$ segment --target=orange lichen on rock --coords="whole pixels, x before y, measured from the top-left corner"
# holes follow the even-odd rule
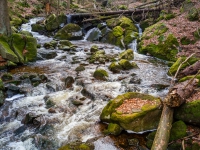
[[[141,109],[144,105],[148,104],[149,105],[156,105],[156,101],[146,100],[145,100],[138,98],[132,98],[134,99],[130,99],[124,100],[122,105],[120,105],[117,109],[116,107],[116,111],[120,112],[124,114],[130,114],[132,113],[141,111]]]

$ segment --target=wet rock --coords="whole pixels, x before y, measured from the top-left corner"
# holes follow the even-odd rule
[[[89,62],[92,63],[98,62],[103,64],[108,60],[109,60],[105,54],[105,51],[104,50],[100,50],[96,52],[89,58]]]
[[[82,105],[83,105],[83,101],[75,99],[71,101],[73,105],[77,106]]]
[[[48,112],[51,113],[56,113],[56,110],[53,108],[49,108]]]
[[[174,115],[175,119],[184,121],[185,122],[191,124],[200,126],[200,116],[199,112],[200,108],[200,100],[193,100],[195,101],[185,103],[179,107],[175,109]]]
[[[55,49],[57,46],[58,42],[54,40],[51,41],[47,43],[44,43],[44,48],[49,49]]]
[[[78,66],[75,70],[76,72],[80,72],[85,70],[85,67],[82,65]]]
[[[33,85],[35,87],[39,85],[42,81],[38,76],[31,79],[32,86]]]
[[[81,92],[82,95],[92,100],[96,99],[95,98],[95,95],[89,91],[85,88],[83,88]]]
[[[62,50],[66,50],[67,51],[75,49],[76,46],[71,43],[70,41],[66,40],[61,40],[59,43],[58,48]]]
[[[118,135],[121,133],[122,129],[118,124],[110,123],[109,123],[108,127],[104,132],[105,134],[109,134]]]
[[[34,123],[34,119],[35,119],[39,116],[35,114],[30,112],[31,113],[26,114],[26,115],[22,121],[23,124],[33,124]]]
[[[46,84],[46,86],[48,89],[49,90],[53,92],[55,92],[59,90],[59,86],[58,88],[57,84],[53,83],[54,82],[50,82]]]
[[[14,134],[17,135],[22,134],[27,128],[28,127],[24,125],[20,127],[14,131]]]
[[[73,77],[69,76],[65,79],[65,87],[68,88],[72,87],[72,86],[75,81]]]
[[[168,86],[169,88],[169,85],[159,84],[152,84],[151,87],[154,87],[156,90],[160,91],[167,88]]]
[[[129,84],[140,84],[141,83],[141,79],[137,77],[132,77],[129,82]]]
[[[81,29],[79,25],[71,23],[68,24],[58,31],[55,36],[56,39],[65,40],[81,40],[83,38],[83,34]]]
[[[95,69],[95,73],[94,71],[93,77],[99,80],[107,80],[108,74],[104,69],[97,69],[96,71]]]
[[[2,81],[8,81],[13,79],[13,78],[12,74],[8,73],[6,73],[1,76]]]
[[[125,59],[130,60],[134,59],[134,54],[132,49],[128,49],[123,52],[119,54],[119,59]]]
[[[22,25],[23,22],[22,19],[21,19],[18,17],[12,17],[10,23],[11,25],[16,27],[17,28]]]
[[[57,55],[56,51],[49,51],[43,50],[38,53],[44,58],[47,59],[52,59],[56,57]]]
[[[162,106],[160,99],[149,95],[138,93],[131,92],[121,95],[110,101],[109,102],[104,108],[100,116],[101,121],[106,122],[112,123],[116,123],[126,130],[131,130],[135,132],[139,132],[149,130],[155,129],[158,125],[160,119],[161,111],[163,111],[159,108]],[[141,101],[138,103],[143,103],[143,105],[132,104],[128,104],[129,100],[131,100],[132,99]],[[130,113],[126,111],[130,109]],[[123,105],[125,103],[128,105]],[[133,108],[130,106],[134,106]]]
[[[1,107],[4,103],[5,99],[4,93],[1,89],[0,92],[0,105]]]
[[[98,28],[93,28],[89,30],[88,33],[89,34],[86,39],[86,40],[91,41],[99,41],[99,38],[102,37],[101,32]]]

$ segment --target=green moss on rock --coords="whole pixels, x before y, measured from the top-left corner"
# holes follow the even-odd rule
[[[123,31],[124,32],[122,27],[121,26],[117,26],[113,28],[112,32],[115,37],[118,37],[123,35]]]
[[[185,123],[184,122],[180,120],[181,121],[178,121],[172,124],[172,128],[170,132],[170,137],[169,141],[171,141],[179,139],[185,137],[187,135],[186,132],[187,127]]]
[[[98,51],[99,50],[97,45],[93,45],[90,49],[90,52],[93,53]]]
[[[133,68],[134,67],[129,61],[125,59],[121,59],[119,62],[119,64],[124,70],[128,70]]]
[[[140,46],[139,52],[144,54],[148,53],[155,57],[162,59],[171,61],[175,61],[176,59],[176,55],[178,52],[178,48],[179,44],[177,40],[177,38],[176,38],[171,34],[169,34],[167,38],[165,40],[161,41],[160,40],[158,44],[156,44],[152,43],[148,45],[144,46],[142,46],[143,43],[141,43],[141,47]]]
[[[107,80],[108,74],[104,69],[98,69],[94,72],[93,77],[99,80]]]
[[[121,133],[122,129],[118,124],[110,123],[109,123],[108,127],[104,132],[105,134],[109,134],[118,135]]]
[[[19,61],[18,57],[17,56],[11,49],[7,41],[6,37],[0,36],[0,55],[5,59],[7,59],[13,62],[18,63]]]
[[[58,31],[55,36],[56,39],[65,40],[81,40],[83,35],[82,32],[82,31],[79,25],[71,23],[68,24]]]
[[[200,112],[199,114],[200,106],[200,100],[194,100],[196,101],[188,102],[182,105],[178,108],[176,109],[174,115],[175,119],[181,120],[187,123],[193,124],[196,125],[200,125]]]
[[[175,75],[176,72],[178,68],[183,61],[185,61],[186,57],[179,57],[176,61],[170,68],[168,72],[168,75]],[[195,57],[191,57],[188,61],[183,64],[180,69],[182,70],[188,66],[193,64],[199,60],[199,59]]]
[[[161,112],[161,110],[159,109],[161,105],[160,99],[149,95],[138,93],[130,92],[119,96],[109,102],[104,108],[100,116],[100,119],[105,122],[114,123],[116,123],[126,130],[131,130],[137,132],[153,129],[157,127],[160,118]],[[140,101],[145,100],[154,101],[154,104],[152,105],[142,107],[141,109],[135,112],[134,111],[131,113],[125,114],[116,110],[119,106],[123,104],[124,100],[134,99],[132,98],[134,98],[138,98],[142,100]]]
[[[34,24],[31,25],[33,33],[34,32],[40,32],[45,31],[45,26],[40,24],[36,24],[38,23]]]
[[[199,87],[200,85],[200,75],[194,76],[196,75],[189,75],[191,76],[187,76],[180,79],[179,82],[183,82],[190,79],[193,79],[194,77],[199,80],[198,85]]]
[[[123,52],[119,54],[119,59],[125,59],[130,60],[134,59],[134,54],[132,49],[128,49]]]
[[[113,73],[117,73],[121,71],[119,70],[122,70],[122,67],[117,63],[119,62],[112,62],[109,66],[109,70],[113,72]]]

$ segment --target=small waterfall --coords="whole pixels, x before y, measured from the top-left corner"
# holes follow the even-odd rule
[[[71,15],[66,15],[67,19],[67,24],[70,23],[71,23]]]
[[[86,34],[84,38],[84,40],[93,41],[99,40],[99,39],[101,36],[101,31],[97,28],[93,28],[89,30]]]
[[[134,39],[130,45],[129,43],[129,47],[132,49],[133,49],[134,52],[137,52],[137,39]],[[138,29],[139,37],[139,39],[142,35],[142,29],[141,29],[139,24],[135,24]]]

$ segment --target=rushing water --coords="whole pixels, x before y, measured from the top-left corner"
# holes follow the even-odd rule
[[[46,75],[52,84],[56,86],[56,91],[51,91],[47,88],[46,83],[41,83],[39,86],[30,88],[30,91],[25,95],[15,95],[11,98],[7,98],[5,103],[0,112],[0,149],[7,150],[34,150],[43,149],[54,150],[64,144],[78,140],[84,142],[93,139],[95,148],[95,150],[118,150],[111,138],[103,136],[100,129],[99,123],[99,117],[103,107],[107,104],[110,99],[114,98],[118,95],[129,91],[133,91],[151,94],[153,95],[162,97],[166,95],[167,89],[159,91],[152,85],[159,84],[168,85],[170,80],[166,74],[168,69],[164,62],[151,57],[138,54],[136,47],[137,41],[134,41],[130,46],[134,51],[135,56],[134,60],[140,69],[133,69],[129,71],[123,71],[117,74],[114,74],[108,70],[109,62],[102,64],[89,64],[87,60],[90,47],[95,44],[101,49],[105,50],[106,54],[118,55],[122,50],[119,48],[112,45],[96,42],[90,42],[86,40],[71,42],[77,46],[76,51],[68,52],[57,49],[53,50],[45,50],[43,47],[38,49],[38,53],[45,51],[56,51],[57,55],[54,59],[43,60],[39,60],[33,63],[14,69],[10,71],[15,77],[25,72],[34,73],[41,73]],[[33,112],[40,120],[41,124],[37,127],[27,126],[22,123],[25,114]],[[108,71],[109,75],[108,81],[101,81],[95,80],[92,76],[96,68],[102,68]],[[90,93],[83,102],[83,105],[77,107],[73,105],[71,100],[84,97],[81,92],[84,88]],[[73,88],[65,89],[63,79],[68,76],[72,76],[76,79]],[[52,101],[56,104],[55,109],[55,113],[49,113],[48,109],[45,104],[45,97],[50,97]],[[52,38],[32,32],[33,35],[41,45],[52,40]],[[29,23],[22,25],[22,30],[31,31],[31,25],[42,18],[34,18],[36,19],[31,19]],[[141,84],[135,84],[129,82],[133,76],[141,80]],[[81,64],[85,66],[85,70],[78,73],[74,69]],[[24,88],[28,88],[26,84]]]

